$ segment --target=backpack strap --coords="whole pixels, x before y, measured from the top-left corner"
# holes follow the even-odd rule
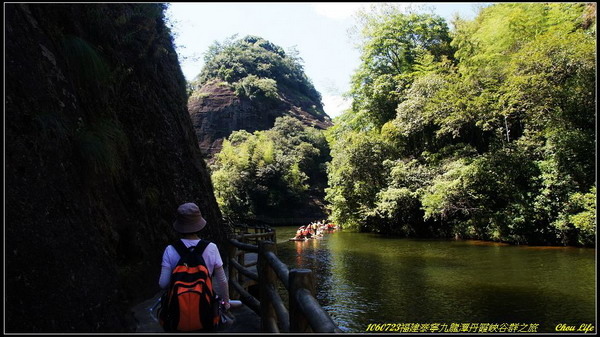
[[[201,255],[211,242],[209,241],[203,240],[201,239],[197,245],[188,248],[185,245],[181,240],[177,240],[172,246],[176,249],[177,253],[182,257],[187,254],[193,251],[193,252],[197,252]]]
[[[184,243],[180,240],[176,240],[172,245],[180,256],[180,258],[186,255],[190,252],[190,249],[186,247]]]
[[[201,256],[205,250],[211,242],[209,241],[203,240],[201,239],[194,249],[194,252],[198,252]]]

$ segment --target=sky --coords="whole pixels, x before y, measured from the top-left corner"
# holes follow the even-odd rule
[[[360,63],[360,50],[356,48],[349,31],[356,23],[354,14],[361,8],[368,7],[374,3],[340,2],[325,2],[317,3],[295,2],[284,3],[246,2],[241,3],[221,2],[199,2],[197,3],[171,3],[166,14],[172,30],[181,67],[187,81],[194,79],[202,70],[204,54],[215,41],[222,42],[236,34],[238,39],[250,35],[262,37],[287,51],[294,47],[303,61],[304,71],[315,87],[321,94],[325,112],[333,119],[349,107],[350,102],[341,96],[350,90],[350,78]],[[415,6],[427,6],[435,13],[446,19],[449,25],[455,13],[466,19],[474,19],[479,3],[470,2],[455,3],[411,3]],[[396,2],[396,6],[407,6],[411,4]]]

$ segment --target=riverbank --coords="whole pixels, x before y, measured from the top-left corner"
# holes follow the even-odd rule
[[[532,247],[537,247],[541,249],[546,248],[550,249],[555,248],[573,247],[574,248],[588,248],[595,249],[596,245],[559,245],[555,244],[538,242],[539,243],[523,243],[518,241],[485,239],[462,236],[446,236],[412,237],[395,233],[389,233],[370,231],[362,231],[354,229],[348,229],[340,228],[339,231],[351,232],[361,234],[377,235],[387,239],[404,239],[429,241],[427,240],[436,241],[459,241],[470,242],[474,244],[481,245],[515,246]],[[286,224],[284,225],[270,225],[277,230],[279,228],[288,228],[296,224]]]

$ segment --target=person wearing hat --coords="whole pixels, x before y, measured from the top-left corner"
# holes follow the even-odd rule
[[[202,216],[200,211],[197,205],[193,203],[186,203],[179,206],[177,212],[177,217],[173,225],[174,230],[181,235],[181,240],[186,247],[196,246],[200,241],[198,234],[206,225],[206,221]],[[223,301],[226,309],[230,308],[228,285],[223,267],[223,263],[217,247],[214,243],[210,243],[206,248],[202,255],[213,281],[213,285],[215,292]],[[159,285],[162,289],[166,289],[169,285],[172,271],[178,263],[180,256],[172,245],[168,245],[163,254],[161,273],[159,281]]]

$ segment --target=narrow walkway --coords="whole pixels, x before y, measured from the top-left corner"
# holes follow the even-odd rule
[[[217,332],[226,333],[256,333],[260,332],[260,316],[245,305],[229,311],[235,318],[234,323],[222,328]],[[151,310],[161,295],[162,291],[151,298],[133,307],[132,311],[137,322],[136,329],[136,333],[162,333],[164,332],[157,320],[152,314]],[[258,253],[247,253],[245,257],[245,263],[248,264],[256,263],[258,257]],[[255,265],[248,268],[256,273],[256,267]]]
[[[234,323],[230,326],[224,327],[217,332],[228,333],[256,333],[260,332],[260,317],[245,305],[243,305],[239,308],[231,310],[231,312],[235,317]],[[139,304],[132,308],[135,319],[137,320],[136,333],[163,333],[164,331],[152,314],[150,310],[163,292],[159,292],[153,297]]]

